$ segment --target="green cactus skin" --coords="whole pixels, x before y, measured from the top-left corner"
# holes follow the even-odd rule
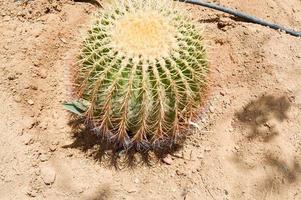
[[[91,103],[84,115],[103,136],[110,139],[116,144],[125,146],[134,145],[152,145],[161,143],[165,141],[174,141],[185,133],[191,118],[199,111],[207,80],[208,68],[201,30],[196,22],[185,16],[184,12],[171,1],[139,0],[132,1],[119,1],[103,10],[98,14],[92,27],[84,43],[80,58],[80,63],[76,81],[79,97]]]

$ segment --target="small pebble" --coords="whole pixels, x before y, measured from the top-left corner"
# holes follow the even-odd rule
[[[49,150],[53,152],[56,151],[57,147],[56,145],[51,145],[49,148]]]
[[[22,101],[21,97],[17,96],[14,97],[15,102],[20,103]]]
[[[27,101],[29,105],[34,105],[34,101],[30,99],[28,100]]]
[[[163,162],[168,165],[171,165],[173,161],[170,154],[169,154],[164,158],[162,160]]]
[[[37,191],[35,190],[29,190],[28,192],[27,190],[27,195],[31,197],[36,197],[37,195]]]
[[[40,161],[43,162],[47,161],[49,158],[47,154],[41,154],[40,157]]]
[[[211,148],[209,147],[207,147],[203,150],[206,152],[210,152],[211,150]]]
[[[71,153],[70,151],[68,154],[67,152],[67,157],[72,157],[73,155],[72,151]]]
[[[203,159],[204,157],[205,156],[201,153],[196,157],[199,159]]]
[[[184,157],[183,152],[184,151],[178,151],[172,154],[173,157],[182,158]]]
[[[210,105],[209,110],[212,114],[213,113],[215,109],[213,108],[215,107],[211,106]]]
[[[27,145],[33,144],[34,142],[33,138],[29,137],[26,137],[24,140],[24,144]]]
[[[50,185],[54,183],[56,177],[56,173],[52,167],[48,166],[43,166],[45,167],[41,167],[41,176],[43,180],[46,185]]]
[[[10,17],[9,16],[5,16],[3,19],[4,23],[5,22],[10,20]]]
[[[14,75],[12,75],[8,77],[8,80],[15,80],[17,77]]]
[[[134,186],[129,186],[131,187],[127,189],[128,194],[129,193],[133,193],[137,192],[137,188]]]
[[[37,90],[38,88],[38,87],[34,85],[30,85],[29,88],[33,90]]]
[[[185,173],[179,170],[176,170],[176,174],[179,176],[185,176]]]
[[[40,69],[39,74],[40,78],[45,79],[47,76],[47,71],[44,69]]]

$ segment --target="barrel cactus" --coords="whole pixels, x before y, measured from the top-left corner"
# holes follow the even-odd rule
[[[174,142],[184,134],[192,117],[196,115],[200,108],[207,80],[208,68],[201,30],[196,22],[189,18],[182,9],[178,7],[176,3],[170,0],[157,1],[153,0],[134,0],[130,1],[118,1],[103,9],[96,17],[91,29],[89,30],[81,52],[79,66],[75,81],[77,88],[78,98],[82,99],[81,108],[83,115],[101,135],[108,139],[118,146],[130,147],[134,146],[147,147]]]

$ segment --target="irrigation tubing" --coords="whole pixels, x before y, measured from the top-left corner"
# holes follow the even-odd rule
[[[182,2],[188,3],[205,7],[209,8],[223,12],[227,13],[232,15],[243,19],[249,22],[255,23],[264,26],[269,27],[269,28],[282,31],[293,36],[300,37],[301,37],[301,32],[295,31],[291,29],[288,29],[280,25],[265,21],[254,16],[249,15],[235,10],[230,8],[226,8],[226,7],[211,3],[206,2],[202,0],[179,0]]]

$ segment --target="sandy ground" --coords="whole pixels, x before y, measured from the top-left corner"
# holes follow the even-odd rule
[[[196,199],[231,200],[247,199],[252,200],[274,199],[285,200],[301,200],[301,39],[263,27],[241,21],[218,12],[192,6],[186,6],[189,11],[206,26],[205,36],[210,47],[211,87],[209,98],[202,114],[199,124],[202,130],[194,130],[181,149],[172,155],[172,164],[168,165],[150,157],[147,162],[135,162],[131,168],[121,163],[117,169],[112,166],[110,152],[103,153],[95,138],[88,134],[74,134],[69,125],[70,118],[67,112],[62,109],[61,103],[71,98],[70,72],[75,62],[83,36],[90,22],[90,16],[97,8],[93,4],[68,1],[48,0],[31,1],[21,4],[22,1],[0,0],[0,190],[0,200],[47,199],[103,200],[136,199],[175,199],[198,200]],[[214,1],[296,29],[301,29],[301,0],[255,0],[251,1],[239,0]],[[137,161],[142,159],[136,154]]]

